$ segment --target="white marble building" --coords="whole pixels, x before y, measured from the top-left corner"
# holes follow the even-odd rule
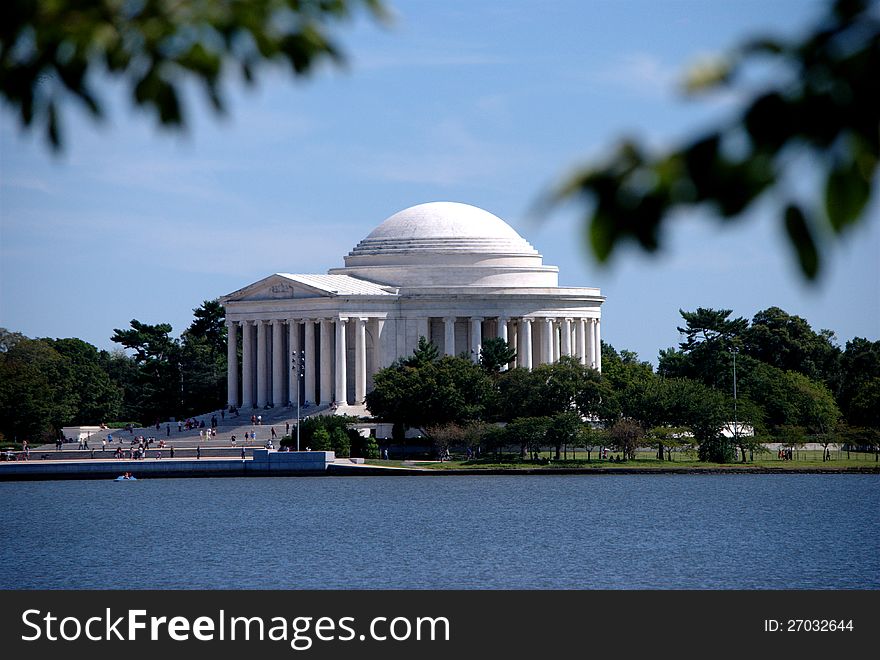
[[[221,298],[225,307],[229,336],[228,404],[246,409],[285,405],[296,398],[295,354],[305,358],[299,386],[301,401],[327,405],[335,402],[340,411],[359,412],[373,375],[399,357],[411,354],[421,335],[433,342],[444,355],[467,354],[477,360],[485,337],[501,337],[511,343],[517,352],[517,365],[527,368],[556,360],[562,355],[576,356],[583,363],[601,370],[600,325],[602,297],[598,288],[558,287],[558,267],[543,264],[542,256],[508,224],[491,213],[462,203],[438,202],[409,207],[383,221],[344,258],[344,267],[331,269],[327,274],[299,274],[277,273]]]

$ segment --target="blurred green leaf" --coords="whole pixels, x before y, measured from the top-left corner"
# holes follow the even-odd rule
[[[633,239],[648,252],[660,247],[661,228],[679,211],[709,205],[724,221],[739,221],[763,197],[791,178],[797,163],[808,162],[827,177],[824,195],[818,190],[807,207],[778,205],[770,213],[782,218],[804,278],[816,279],[823,249],[816,241],[807,216],[827,220],[835,234],[864,220],[880,158],[880,97],[877,74],[880,69],[880,13],[877,0],[835,0],[826,16],[800,40],[754,38],[728,57],[715,59],[692,72],[691,87],[720,86],[746,93],[739,113],[705,133],[688,139],[683,146],[656,155],[636,141],[628,140],[605,162],[574,173],[553,197],[555,204],[572,197],[589,206],[586,215],[592,252],[601,263],[608,260],[618,242]],[[774,67],[774,80],[756,94],[749,80],[737,80],[752,63]]]
[[[803,273],[810,279],[814,279],[818,273],[819,265],[819,258],[817,248],[803,211],[797,205],[789,205],[785,211],[785,226],[790,240],[796,252]]]
[[[867,203],[871,193],[870,184],[862,176],[856,163],[850,163],[846,165],[834,167],[830,172],[827,179],[825,194],[825,209],[834,231],[840,232],[856,221]]]
[[[217,84],[225,65],[239,64],[246,83],[254,80],[261,65],[279,61],[289,63],[295,75],[306,75],[319,60],[344,61],[339,48],[330,37],[330,28],[362,9],[376,21],[387,22],[389,15],[380,0],[200,0],[196,2],[97,0],[11,0],[0,4],[0,97],[18,114],[20,126],[27,127],[33,123],[44,124],[55,151],[64,143],[59,127],[62,111],[71,98],[80,101],[94,118],[102,117],[103,100],[85,87],[91,71],[98,69],[126,82],[135,105],[155,110],[159,124],[175,127],[184,126],[181,86],[188,79],[199,80],[212,109],[224,112],[223,97]],[[70,94],[55,94],[50,106],[49,95],[37,93],[45,79],[60,79]]]

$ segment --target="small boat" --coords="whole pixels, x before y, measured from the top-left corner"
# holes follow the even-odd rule
[[[137,478],[133,476],[129,473],[124,474],[126,475],[122,475],[115,478],[115,481],[137,480]]]

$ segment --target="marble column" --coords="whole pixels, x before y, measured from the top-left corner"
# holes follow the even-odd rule
[[[520,320],[521,338],[520,344],[522,348],[521,359],[520,365],[525,368],[532,369],[532,318],[524,318]]]
[[[304,341],[305,345],[304,350],[304,359],[305,361],[304,372],[305,385],[304,400],[312,404],[316,404],[316,366],[315,343],[315,321],[312,319],[305,319]]]
[[[242,408],[254,408],[253,389],[254,384],[253,361],[253,321],[242,321]]]
[[[473,362],[479,362],[482,343],[482,317],[471,317],[470,321],[471,325],[471,351]]]
[[[576,326],[576,344],[577,356],[582,365],[587,365],[586,340],[586,335],[585,330],[586,320],[582,318],[575,320]]]
[[[368,362],[368,390],[372,390],[373,386],[373,378],[379,369],[384,368],[384,353],[382,348],[385,320],[381,318],[374,318],[372,326],[373,349],[372,356],[372,360]]]
[[[267,353],[267,344],[266,331],[267,325],[265,321],[257,321],[257,399],[256,401],[257,407],[262,408],[268,403],[268,376]]]
[[[444,353],[448,356],[455,356],[455,325],[456,317],[443,317],[444,325]]]
[[[333,372],[332,365],[334,353],[332,348],[333,344],[333,319],[320,319],[320,405],[327,405],[334,401],[333,383]]]
[[[595,344],[595,340],[594,319],[587,319],[587,330],[588,366],[595,368],[596,357]]]
[[[362,404],[366,394],[367,372],[366,347],[366,318],[356,318],[355,366],[355,404]]]
[[[499,316],[497,319],[496,333],[496,337],[505,341],[506,343],[508,340],[508,329],[507,320],[505,317]],[[507,363],[500,366],[501,371],[506,371],[508,367]]]
[[[347,403],[347,398],[346,345],[346,318],[337,318],[335,332],[336,343],[335,350],[336,358],[335,381],[335,402],[339,405],[343,405]]]
[[[272,405],[278,407],[285,404],[283,393],[285,378],[285,352],[283,349],[283,320],[272,320],[272,355],[273,359],[272,372]]]
[[[298,393],[297,387],[298,371],[300,367],[298,363],[299,357],[299,327],[298,320],[292,318],[288,320],[288,350],[287,361],[288,377],[287,402],[291,404],[295,404]]]
[[[228,335],[227,339],[228,345],[228,375],[227,382],[228,394],[227,401],[229,407],[238,407],[238,368],[237,345],[237,323],[228,320],[226,324]]]
[[[552,362],[557,362],[559,359],[561,354],[560,345],[560,324],[555,321],[552,323],[553,347],[553,353]]]
[[[419,338],[424,337],[427,341],[431,342],[430,331],[430,319],[427,317],[417,318],[417,343]]]
[[[542,337],[541,363],[551,363],[553,360],[554,338],[554,318],[543,318]]]
[[[572,356],[571,327],[572,318],[564,318],[561,324],[561,354],[567,356]]]
[[[508,338],[508,342],[512,349],[518,354],[518,327],[515,321],[511,319],[508,322],[507,326]],[[515,368],[517,365],[517,359],[515,359],[508,364],[508,368]]]
[[[601,344],[600,323],[600,319],[597,318],[595,321],[595,329],[596,351],[596,369],[601,372]]]

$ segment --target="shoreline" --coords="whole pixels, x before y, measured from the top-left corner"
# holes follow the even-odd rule
[[[342,459],[327,464],[325,469],[303,469],[294,465],[268,465],[260,460],[205,457],[201,459],[182,458],[153,460],[80,461],[76,460],[19,462],[0,464],[0,481],[82,480],[113,479],[126,472],[130,472],[139,479],[207,477],[205,478],[248,478],[272,476],[483,476],[588,475],[677,475],[786,474],[880,474],[880,466],[848,467],[835,468],[826,466],[789,468],[760,466],[665,467],[555,467],[430,469],[413,466],[396,467],[367,464],[355,464]]]

